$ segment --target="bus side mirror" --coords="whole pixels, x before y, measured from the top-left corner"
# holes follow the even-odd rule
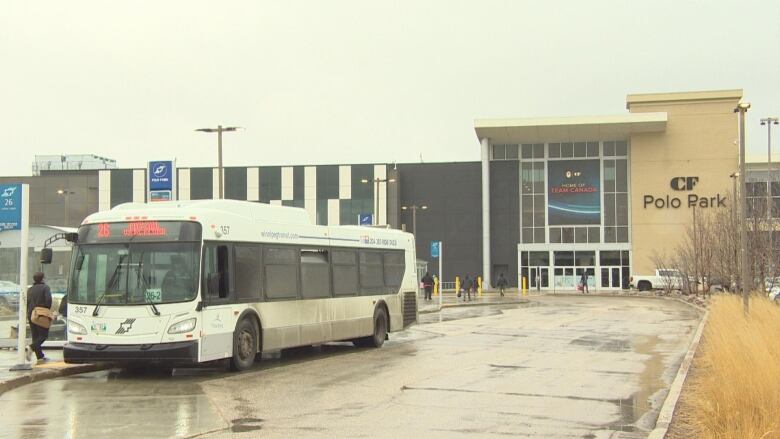
[[[43,248],[40,252],[40,263],[43,264],[51,264],[53,256],[53,252],[51,248]]]

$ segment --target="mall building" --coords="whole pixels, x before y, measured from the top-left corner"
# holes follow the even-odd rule
[[[627,95],[626,110],[603,116],[506,119],[479,119],[474,122],[475,142],[481,149],[481,161],[448,163],[354,164],[226,167],[223,176],[225,198],[305,208],[314,224],[357,224],[361,215],[376,213],[380,224],[417,233],[417,258],[427,260],[433,274],[439,265],[430,259],[429,241],[444,241],[444,276],[447,281],[458,275],[482,275],[494,282],[501,272],[514,287],[524,275],[532,289],[573,289],[583,271],[588,271],[591,288],[610,289],[627,288],[630,275],[654,273],[654,255],[668,255],[681,240],[695,212],[732,208],[732,175],[738,168],[738,122],[734,110],[743,95],[741,90],[710,91]],[[31,184],[31,222],[39,224],[76,227],[87,214],[126,202],[143,202],[151,199],[148,169],[43,170],[35,177],[2,177],[0,183],[22,182]],[[217,198],[219,169],[176,167],[172,199],[187,200]],[[760,179],[772,174],[761,171]]]

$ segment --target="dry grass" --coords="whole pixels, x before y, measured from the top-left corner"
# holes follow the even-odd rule
[[[705,438],[780,438],[780,307],[763,297],[755,296],[750,299],[750,316],[743,316],[741,298],[736,296],[721,296],[713,299],[708,321],[695,363],[697,372],[693,378],[689,397],[691,412],[687,413],[698,431],[698,436]]]

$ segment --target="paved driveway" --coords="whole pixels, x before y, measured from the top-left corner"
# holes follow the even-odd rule
[[[172,377],[152,374],[99,373],[27,386],[0,396],[1,432],[11,436],[129,437],[172,436],[231,437],[447,437],[644,437],[653,426],[661,403],[698,322],[698,313],[682,303],[668,300],[568,296],[536,298],[527,306],[457,308],[425,316],[423,323],[396,336],[381,350],[359,349],[343,344],[294,350],[247,373],[233,375],[215,371],[180,371]]]

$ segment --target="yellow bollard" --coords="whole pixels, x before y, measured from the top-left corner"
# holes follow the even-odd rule
[[[460,280],[459,276],[456,276],[455,279],[455,297],[457,298],[460,291]]]
[[[482,285],[482,280],[481,276],[478,276],[477,280],[478,290],[478,296],[481,297],[483,292]]]
[[[434,277],[433,294],[433,296],[438,296],[438,290],[439,284],[438,277]]]
[[[527,277],[523,276],[522,279],[522,295],[524,298],[527,294]]]

